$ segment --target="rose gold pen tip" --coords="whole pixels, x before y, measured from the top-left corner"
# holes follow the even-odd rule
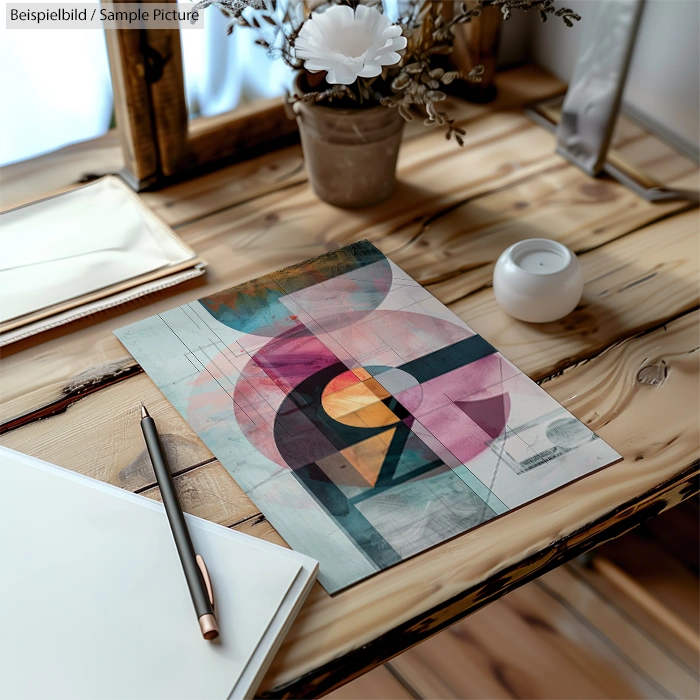
[[[141,417],[144,418],[149,417],[149,414],[146,408],[142,402],[141,407]]]
[[[199,619],[200,628],[205,639],[210,640],[216,639],[219,635],[218,624],[213,614],[204,614]]]

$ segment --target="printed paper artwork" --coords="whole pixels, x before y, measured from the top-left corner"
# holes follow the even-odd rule
[[[128,326],[115,333],[186,420],[290,546],[320,560],[320,582],[330,594],[618,460],[620,456],[371,244],[363,241]]]

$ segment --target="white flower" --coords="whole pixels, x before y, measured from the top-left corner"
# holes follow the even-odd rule
[[[313,13],[310,19],[305,22],[295,42],[295,53],[298,58],[303,59],[305,68],[312,72],[327,71],[327,83],[350,85],[359,77],[369,78],[380,75],[383,66],[397,64],[401,58],[397,51],[406,47],[407,41],[401,34],[401,29],[375,8],[360,4],[354,9],[345,5],[334,5],[320,13]]]

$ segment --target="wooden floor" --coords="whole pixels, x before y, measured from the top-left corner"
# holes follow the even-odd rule
[[[334,700],[453,699],[521,698],[565,699],[681,698],[691,700],[700,697],[698,670],[698,510],[696,498],[598,550],[591,562],[572,562],[515,591],[377,669],[326,696]],[[602,561],[610,561],[658,601],[664,613],[661,621],[635,604],[628,594],[600,573]],[[694,644],[685,643],[667,624],[675,615],[692,633]]]
[[[593,595],[592,589],[576,578],[567,566],[512,593],[462,622],[327,696],[339,700],[384,700],[396,698],[453,699],[519,698],[544,699],[576,698],[582,700],[596,698],[682,698],[690,700],[700,697],[697,675],[620,613],[616,606],[602,598],[594,602],[594,611],[617,625],[618,640],[609,638],[568,600],[560,596],[555,586],[571,587],[571,592],[582,601]]]

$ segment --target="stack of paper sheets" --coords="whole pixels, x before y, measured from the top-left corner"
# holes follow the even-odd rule
[[[212,643],[203,639],[162,504],[0,447],[0,697],[9,699],[104,700],[193,698],[199,700],[251,697],[315,579],[318,563],[306,556],[192,516],[185,516],[196,551],[204,557],[212,580],[220,637]]]

